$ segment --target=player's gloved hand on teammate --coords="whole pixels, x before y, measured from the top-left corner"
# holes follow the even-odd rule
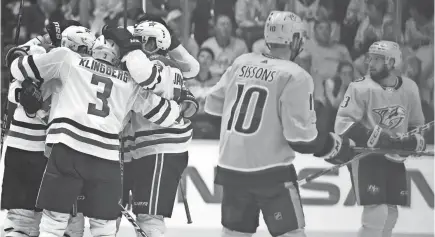
[[[322,158],[327,162],[336,165],[345,163],[352,159],[355,155],[355,153],[352,148],[356,145],[355,144],[350,138],[340,136],[334,133],[330,133],[329,136],[331,136],[330,139],[327,139],[327,143],[332,143],[324,146],[331,147],[332,147],[332,151],[331,149],[327,154],[318,155],[320,154],[314,154],[314,156]]]
[[[29,55],[42,54],[48,52],[48,51],[50,47],[49,46],[44,44],[45,45],[35,45],[15,47],[10,48],[7,53],[5,57],[5,62],[7,67],[8,66],[9,67],[16,58],[23,56]]]
[[[42,108],[43,99],[42,96],[40,89],[33,83],[31,79],[30,80],[29,78],[24,80],[21,84],[22,88],[20,92],[19,101],[28,116],[36,114],[36,112]]]
[[[181,108],[181,116],[184,118],[190,118],[194,116],[198,111],[199,107],[199,104],[194,96],[187,88],[183,86],[181,90],[180,97],[177,102],[178,102]]]
[[[28,55],[27,51],[25,48],[21,47],[11,47],[7,52],[5,58],[5,62],[7,67],[11,67],[10,66],[15,59],[19,57]]]
[[[46,30],[48,34],[52,44],[56,47],[59,47],[61,44],[61,35],[64,30],[70,26],[82,26],[79,21],[69,20],[63,20],[65,21],[57,22],[51,22],[46,26]]]
[[[123,28],[109,28],[107,25],[102,28],[102,33],[106,39],[109,39],[114,41],[118,46],[120,50],[121,58],[128,53],[132,51],[137,50],[142,48],[142,46],[141,42],[132,35],[127,29]]]

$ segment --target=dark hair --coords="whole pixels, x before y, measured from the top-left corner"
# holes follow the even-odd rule
[[[215,24],[216,23],[220,17],[228,17],[228,18],[232,24],[232,19],[230,15],[224,13],[220,13],[216,15],[214,19]]]
[[[388,4],[389,4],[388,0],[364,0],[366,1],[366,5],[372,5],[379,11],[384,15],[387,13],[388,8]],[[417,1],[415,0],[414,0],[412,1]]]
[[[197,56],[199,56],[201,52],[206,51],[204,52],[208,52],[212,57],[212,59],[213,61],[215,56],[212,50],[208,47],[204,47],[200,49]]]

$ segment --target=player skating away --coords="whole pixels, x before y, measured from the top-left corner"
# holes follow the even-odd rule
[[[35,207],[37,195],[45,167],[48,159],[44,155],[45,143],[45,137],[47,125],[42,119],[47,119],[49,109],[51,101],[51,93],[57,89],[60,85],[59,81],[52,81],[43,85],[43,101],[42,109],[37,112],[36,110],[25,110],[21,103],[27,105],[34,102],[34,98],[25,93],[26,87],[22,88],[20,82],[16,81],[10,85],[8,97],[9,101],[18,105],[14,113],[12,122],[5,141],[5,169],[3,178],[2,199],[2,209],[8,209],[4,226],[6,236],[39,236],[39,223],[41,216],[41,210]],[[48,45],[34,44],[35,39],[10,50],[7,55],[6,60],[11,63],[14,58],[25,55],[33,55],[46,53],[46,48],[50,48]],[[77,39],[85,47],[91,47],[96,37],[92,35],[82,34],[76,38],[71,33],[71,40]],[[62,23],[62,31],[69,26]],[[48,27],[55,23],[50,23]]]
[[[105,41],[104,37],[97,40],[92,51],[94,58],[75,53],[67,48],[57,48],[46,54],[21,57],[12,63],[11,72],[16,79],[23,82],[30,80],[44,79],[43,84],[57,78],[62,82],[62,87],[57,94],[53,94],[53,101],[49,122],[50,126],[47,135],[46,143],[54,144],[51,153],[38,195],[37,207],[44,209],[40,227],[40,236],[62,236],[68,222],[70,209],[78,195],[82,194],[87,198],[83,213],[90,218],[91,233],[95,236],[115,236],[116,228],[116,220],[120,210],[118,205],[120,188],[120,174],[118,160],[118,153],[119,145],[118,134],[122,130],[124,118],[130,110],[140,113],[152,121],[164,126],[170,126],[179,117],[180,111],[179,105],[174,101],[166,100],[151,93],[137,93],[142,89],[133,80],[128,73],[102,61],[110,61],[120,53],[115,51],[96,54],[98,43],[115,49],[113,42]],[[77,48],[79,45],[69,45],[70,48]]]
[[[171,41],[171,35],[165,26],[157,22],[146,21],[135,26],[133,35],[141,40],[143,44],[143,51],[149,56],[150,60],[162,65],[161,81],[153,91],[164,98],[178,100],[182,98],[186,98],[185,102],[190,102],[187,108],[182,111],[183,119],[178,123],[166,128],[152,123],[137,113],[132,116],[131,123],[135,139],[132,149],[133,161],[125,167],[132,167],[129,175],[126,171],[124,189],[132,188],[133,197],[133,212],[136,216],[137,224],[151,237],[157,237],[164,236],[166,229],[164,218],[170,218],[172,214],[174,203],[179,181],[184,170],[187,166],[188,160],[188,146],[192,137],[192,127],[189,118],[195,113],[198,107],[196,100],[192,95],[183,85],[183,76],[176,64],[166,57]],[[133,185],[128,183],[130,179],[134,180]],[[129,193],[125,191],[124,195]]]
[[[295,152],[312,154],[331,163],[342,163],[352,157],[349,140],[332,133],[318,133],[316,126],[316,116],[313,106],[313,79],[307,72],[292,61],[302,49],[305,30],[300,17],[290,12],[272,11],[267,19],[264,32],[265,40],[270,49],[270,55],[250,53],[240,56],[225,73],[210,95],[206,99],[205,112],[222,117],[219,160],[215,182],[223,186],[222,215],[223,230],[221,236],[228,237],[252,236],[258,226],[260,210],[261,211],[271,236],[303,237],[305,224],[297,182],[297,174],[292,163],[295,157]]]
[[[350,139],[354,140],[357,146],[365,146],[416,151],[421,151],[425,149],[425,140],[419,133],[408,137],[397,138],[399,134],[405,133],[411,129],[424,124],[424,120],[418,88],[415,82],[408,78],[394,75],[393,70],[399,67],[401,62],[401,52],[398,44],[390,41],[380,41],[372,44],[369,49],[369,75],[362,78],[350,84],[343,101],[338,111],[334,130],[339,134],[346,134]],[[352,163],[350,170],[352,182],[358,204],[363,206],[362,225],[358,233],[358,237],[390,237],[398,217],[397,205],[406,205],[409,200],[409,193],[407,185],[407,176],[404,162],[405,158],[395,155],[371,155],[371,156]]]

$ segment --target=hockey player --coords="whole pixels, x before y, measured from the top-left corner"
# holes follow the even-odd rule
[[[131,122],[135,139],[133,155],[133,160],[130,165],[134,181],[132,186],[133,194],[133,212],[136,216],[137,224],[151,237],[163,237],[166,230],[164,219],[171,217],[178,185],[182,174],[188,163],[188,146],[192,137],[192,127],[189,118],[196,113],[198,105],[192,94],[183,86],[183,75],[175,63],[165,57],[171,43],[170,34],[165,26],[157,22],[146,21],[135,26],[133,35],[141,39],[143,44],[143,50],[151,59],[165,67],[161,73],[162,80],[153,91],[164,98],[177,100],[181,97],[189,96],[190,106],[181,112],[184,119],[178,123],[168,128],[156,125],[138,114],[133,114]],[[128,188],[130,184],[126,183],[124,188]]]
[[[115,224],[119,211],[118,201],[120,189],[120,182],[118,158],[119,141],[118,135],[122,128],[124,118],[131,109],[145,116],[150,120],[164,126],[171,126],[179,116],[180,110],[179,105],[174,101],[166,100],[151,93],[138,93],[141,89],[139,85],[135,83],[128,72],[119,69],[105,62],[110,61],[121,52],[121,57],[135,48],[128,44],[120,45],[120,52],[116,52],[114,44],[101,38],[102,44],[111,46],[113,50],[109,52],[93,53],[94,58],[78,54],[70,50],[79,48],[76,44],[64,45],[64,39],[67,35],[62,34],[62,44],[68,48],[61,47],[42,55],[21,57],[12,62],[11,73],[17,80],[35,86],[34,92],[38,91],[37,85],[47,83],[56,78],[62,82],[62,88],[54,95],[49,121],[50,125],[47,134],[46,143],[54,144],[40,188],[37,201],[37,207],[44,209],[40,226],[40,237],[62,236],[68,222],[70,209],[77,197],[83,192],[87,205],[83,212],[89,218],[92,236],[115,236],[116,228]],[[149,66],[148,73],[153,69]]]
[[[356,145],[392,149],[402,149],[414,151],[421,151],[425,149],[425,139],[419,134],[403,137],[399,136],[413,128],[424,124],[424,120],[418,88],[415,82],[408,78],[394,75],[393,71],[401,65],[401,52],[398,44],[390,41],[380,41],[372,44],[369,49],[369,75],[362,78],[350,84],[343,101],[338,111],[334,130],[339,134],[343,134],[355,141]],[[362,225],[358,233],[358,237],[390,237],[398,217],[398,205],[407,205],[409,198],[409,193],[407,185],[407,175],[404,162],[406,158],[395,155],[373,155],[353,163],[350,169],[351,177],[358,204],[363,206]]]
[[[168,30],[171,36],[171,43],[168,50],[168,54],[173,61],[177,63],[178,66],[183,74],[183,77],[187,80],[196,77],[199,72],[200,67],[198,62],[195,57],[189,54],[189,53],[183,46],[174,34],[172,34],[170,27],[166,23],[161,17],[149,13],[145,13],[138,21],[137,24],[148,21],[152,22],[156,22],[161,24],[165,26]]]
[[[5,168],[2,186],[2,209],[8,209],[4,226],[4,230],[7,236],[39,236],[39,223],[41,216],[41,210],[35,207],[37,195],[45,167],[48,159],[44,155],[45,143],[45,137],[47,126],[46,121],[51,101],[51,93],[43,93],[43,101],[42,110],[36,111],[31,111],[25,110],[21,103],[25,104],[34,99],[26,93],[26,88],[21,88],[21,83],[16,81],[11,84],[8,97],[9,101],[18,105],[14,113],[13,119],[5,143]],[[33,55],[46,53],[46,50],[53,46],[44,45],[35,38],[23,45],[11,49],[6,56],[6,61],[10,64],[15,57],[26,55]],[[82,34],[78,37],[71,37],[71,41],[75,39],[85,47],[91,47],[95,38],[93,35]],[[43,85],[43,91],[55,91],[59,84],[58,80]],[[55,25],[59,26],[59,23],[52,22],[47,26],[47,30],[52,33],[55,32],[49,30],[51,26]],[[65,23],[62,23],[62,27],[58,30],[63,32],[69,26]]]
[[[351,141],[332,133],[318,133],[316,126],[316,116],[313,106],[313,79],[305,70],[292,62],[302,49],[305,32],[302,20],[292,12],[272,11],[267,18],[264,33],[265,40],[270,50],[270,54],[257,54],[251,53],[240,56],[225,73],[206,99],[205,111],[210,114],[222,117],[220,141],[220,152],[215,183],[223,185],[222,216],[223,229],[221,236],[228,237],[253,236],[258,226],[260,210],[261,211],[271,236],[304,237],[304,216],[298,189],[296,172],[292,163],[295,158],[295,152],[312,154],[331,163],[337,164],[348,161],[353,155],[350,147]]]

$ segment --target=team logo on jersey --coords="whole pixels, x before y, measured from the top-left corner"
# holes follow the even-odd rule
[[[393,129],[401,125],[405,119],[406,113],[405,109],[401,106],[397,105],[395,106],[385,107],[383,108],[373,109],[373,112],[379,115],[380,121],[379,123],[381,127],[387,128],[389,129]]]

